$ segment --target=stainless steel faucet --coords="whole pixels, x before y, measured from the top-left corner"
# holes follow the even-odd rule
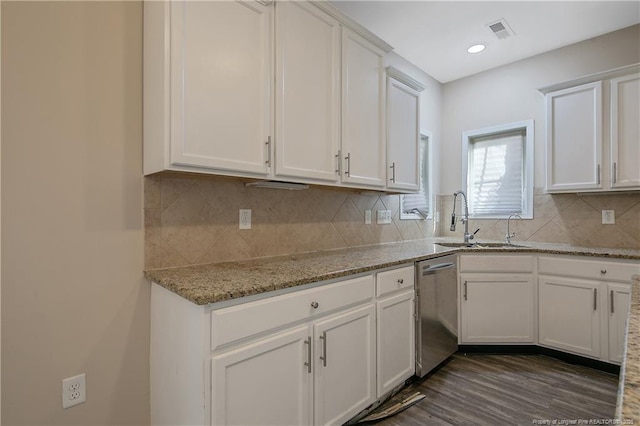
[[[515,217],[520,220],[522,219],[520,215],[516,213],[509,215],[507,222],[507,231],[505,239],[506,244],[510,244],[511,242],[511,238],[512,238],[517,234],[513,233],[510,232],[510,221],[512,217]]]
[[[466,195],[462,190],[458,190],[454,194],[453,210],[451,216],[451,220],[450,231],[455,231],[456,223],[456,216],[455,212],[456,204],[456,200],[458,195],[462,195],[464,202],[464,215],[461,220],[465,226],[464,231],[464,243],[472,246],[471,240],[473,240],[475,235],[479,230],[479,227],[473,234],[469,233],[468,227],[469,219],[468,203]]]

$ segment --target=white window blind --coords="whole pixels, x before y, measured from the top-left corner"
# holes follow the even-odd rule
[[[428,174],[428,166],[429,162],[428,155],[428,137],[421,135],[419,147],[420,165],[420,189],[418,193],[412,194],[406,194],[401,197],[401,205],[402,213],[409,215],[413,213],[418,215],[405,218],[413,218],[428,217],[430,214]]]
[[[514,213],[523,214],[524,210],[525,173],[524,157],[526,134],[525,128],[519,130],[472,138],[469,140],[468,165],[468,189],[470,214],[477,216],[504,216]]]

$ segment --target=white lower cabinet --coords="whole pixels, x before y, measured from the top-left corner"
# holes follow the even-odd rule
[[[603,261],[594,257],[558,256],[538,256],[538,298],[539,320],[539,341],[541,345],[612,363],[621,363],[624,348],[627,316],[630,303],[631,276],[640,273],[640,265],[637,261],[611,260]]]
[[[213,357],[211,361],[211,382],[212,424],[221,425],[257,425],[261,424],[286,425],[311,425],[312,404],[311,406],[312,377],[304,364],[310,349],[310,326],[303,325],[259,340]]]
[[[372,303],[363,307],[317,322],[314,326],[314,353],[312,369],[315,369],[314,378],[314,425],[341,425],[376,400],[375,365],[375,310]]]
[[[539,290],[539,344],[595,358],[600,357],[600,311],[602,307],[598,305],[598,297],[599,283],[581,279],[541,276],[538,278]]]
[[[377,376],[382,359],[385,393],[413,374],[414,355],[413,336],[413,265],[379,273],[381,284],[376,292],[376,272],[352,278],[216,309],[198,306],[155,284],[152,288],[151,317],[151,388],[152,424],[249,425],[341,425],[376,401],[381,392],[377,385]],[[377,321],[377,312],[381,312],[381,325]]]
[[[415,291],[414,287],[415,277],[414,265],[383,272],[377,274],[377,292],[378,298],[376,302],[377,318],[377,397],[381,398],[415,373]]]
[[[533,278],[534,260],[533,255],[511,254],[507,255],[479,254],[466,254],[460,256],[459,262],[460,276],[459,301],[460,305],[459,338],[461,344],[504,343],[535,343],[535,304]]]
[[[608,325],[609,337],[608,341],[609,347],[609,360],[616,363],[622,363],[624,353],[626,330],[626,323],[628,316],[631,299],[631,285],[619,284],[607,283],[608,305],[607,309],[608,313]]]
[[[461,274],[461,328],[460,339],[462,343],[533,343],[535,338],[534,333],[534,289],[532,275],[486,274]]]

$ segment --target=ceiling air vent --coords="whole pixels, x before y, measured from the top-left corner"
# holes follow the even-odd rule
[[[514,36],[515,34],[508,24],[505,19],[502,19],[486,25],[497,38],[501,40]]]

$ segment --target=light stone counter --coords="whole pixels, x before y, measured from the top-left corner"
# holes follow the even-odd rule
[[[621,369],[616,418],[622,421],[633,420],[635,424],[640,424],[640,275],[634,275],[632,281],[631,303],[627,326],[627,333],[626,340],[625,355]]]
[[[174,268],[150,270],[145,271],[146,278],[196,304],[205,305],[342,277],[364,272],[459,252],[519,252],[561,254],[640,260],[640,250],[587,248],[545,243],[522,243],[526,247],[456,248],[448,248],[437,245],[438,242],[460,242],[456,240],[436,238],[432,239],[410,241],[284,256]]]

